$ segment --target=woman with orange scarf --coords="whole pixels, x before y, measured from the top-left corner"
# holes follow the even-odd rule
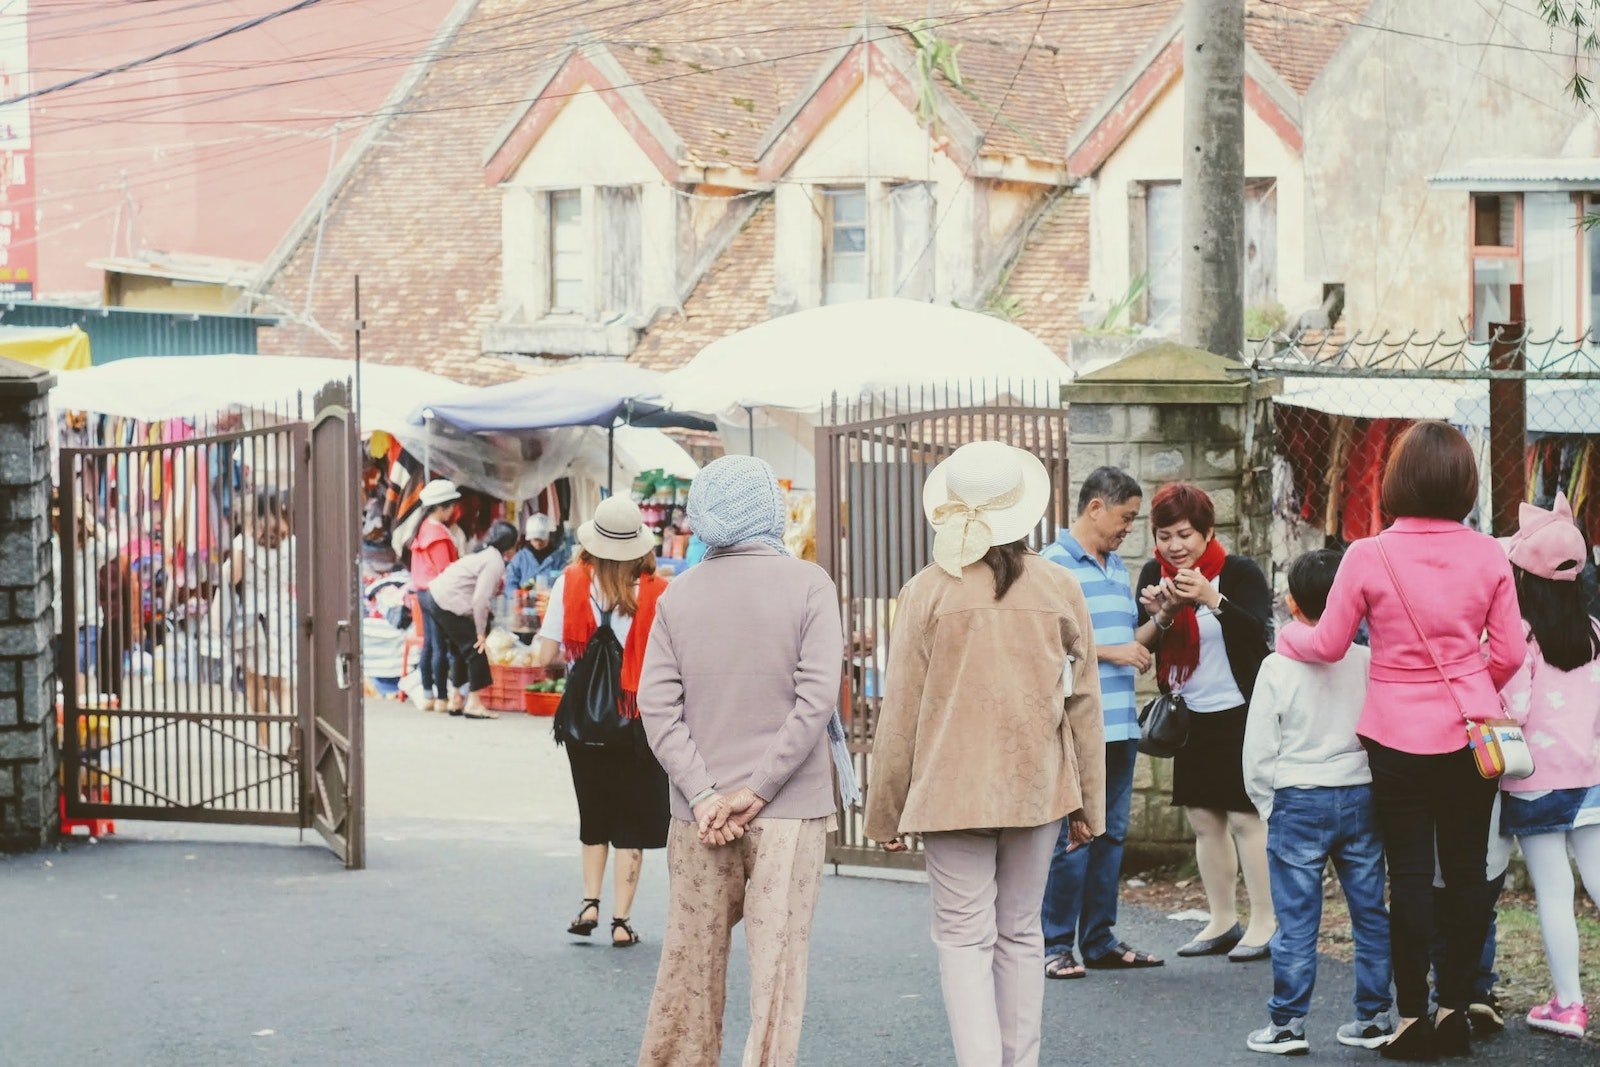
[[[578,529],[579,558],[556,580],[539,634],[539,656],[546,665],[563,658],[569,665],[579,660],[593,637],[607,621],[622,647],[619,712],[638,726],[637,692],[657,602],[667,583],[654,570],[654,537],[634,503],[615,497],[602,501],[593,519]],[[630,923],[631,908],[640,877],[643,850],[665,848],[669,814],[667,777],[650,750],[640,725],[631,741],[605,747],[565,744],[579,807],[584,889],[582,909],[568,929],[572,935],[588,937],[599,927],[601,890],[610,851],[616,849],[612,944],[629,948],[640,940]]]
[[[1195,485],[1172,482],[1154,494],[1150,516],[1156,555],[1141,570],[1138,640],[1157,654],[1157,682],[1163,692],[1181,692],[1191,712],[1189,739],[1173,761],[1172,805],[1183,808],[1196,836],[1196,857],[1210,912],[1210,923],[1176,954],[1183,957],[1227,954],[1233,963],[1267,959],[1277,924],[1270,891],[1266,829],[1244,788],[1242,754],[1248,706],[1262,662],[1268,654],[1273,599],[1263,571],[1248,557],[1230,555],[1215,535],[1215,508],[1208,494]],[[1241,866],[1250,904],[1248,928],[1237,923],[1236,892]]]

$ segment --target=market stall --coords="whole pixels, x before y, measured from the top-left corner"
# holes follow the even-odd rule
[[[898,299],[877,299],[821,307],[776,318],[712,342],[682,368],[665,376],[662,397],[676,409],[713,414],[727,450],[757,455],[771,463],[781,478],[802,491],[815,488],[814,430],[837,406],[885,402],[907,411],[942,406],[957,393],[1053,404],[1069,372],[1059,356],[1026,330],[997,317],[948,306]]]

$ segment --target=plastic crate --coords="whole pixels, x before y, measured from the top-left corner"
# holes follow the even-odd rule
[[[529,692],[525,691],[523,695],[523,710],[532,715],[549,717],[554,716],[562,698],[562,693],[551,693]]]
[[[481,699],[485,707],[497,711],[524,712],[524,692],[528,685],[544,680],[548,677],[548,671],[543,668],[491,664],[492,685],[481,693]]]

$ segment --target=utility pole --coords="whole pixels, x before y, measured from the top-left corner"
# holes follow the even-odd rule
[[[1182,190],[1183,246],[1180,338],[1184,344],[1237,360],[1243,348],[1244,196],[1244,0],[1185,0],[1183,29],[1184,155]]]

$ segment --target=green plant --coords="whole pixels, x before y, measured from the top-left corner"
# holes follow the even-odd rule
[[[1143,272],[1132,280],[1127,291],[1109,306],[1098,323],[1085,329],[1084,333],[1092,336],[1113,335],[1131,335],[1137,331],[1132,319],[1132,311],[1147,290],[1149,283],[1149,272]],[[1127,322],[1121,322],[1125,317]]]
[[[919,121],[935,130],[938,122],[936,76],[941,76],[954,87],[959,88],[963,85],[958,63],[958,55],[961,45],[939,39],[927,22],[920,22],[908,27],[907,31],[915,48],[918,80],[917,93],[917,110]]]
[[[1282,331],[1287,322],[1287,313],[1282,304],[1274,302],[1269,304],[1251,306],[1245,310],[1244,319],[1245,337],[1250,340],[1262,340]]]

